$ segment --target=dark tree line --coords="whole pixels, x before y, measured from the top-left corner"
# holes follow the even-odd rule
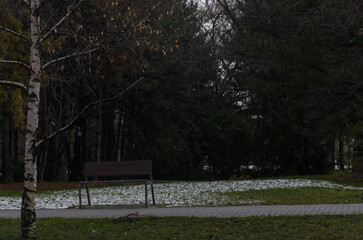
[[[148,4],[135,1],[115,7],[116,1],[85,1],[70,16],[67,22],[56,30],[55,38],[43,45],[44,59],[50,61],[78,51],[77,55],[52,64],[42,78],[40,113],[40,135],[46,137],[68,124],[90,103],[113,97],[143,76],[143,80],[121,97],[103,104],[94,105],[66,131],[43,143],[37,151],[38,181],[75,181],[81,179],[83,161],[118,161],[134,159],[153,159],[156,179],[223,179],[248,175],[255,176],[319,173],[330,171],[336,164],[342,168],[350,163],[357,172],[361,171],[362,131],[362,81],[361,77],[362,53],[361,5],[355,1],[259,1],[255,0],[241,1],[213,0],[205,7],[183,1],[152,1]],[[1,87],[2,181],[7,182],[22,180],[24,131],[21,101],[26,97],[12,87]],[[6,17],[1,18],[1,24],[14,27],[25,32],[28,27],[24,22],[24,13],[14,6],[7,9]],[[55,25],[60,17],[68,12],[55,1],[48,1],[43,11],[55,13],[44,20],[44,28]],[[15,81],[21,82],[22,71],[20,66],[0,64],[0,79],[16,74]],[[12,56],[10,35],[0,30],[1,60]],[[145,19],[145,11],[156,5],[156,9]]]

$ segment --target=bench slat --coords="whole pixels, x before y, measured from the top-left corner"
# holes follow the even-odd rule
[[[114,184],[121,183],[119,184],[126,183],[151,183],[151,180],[149,179],[136,179],[132,180],[109,180],[91,181],[80,181],[79,184]]]
[[[84,169],[84,177],[103,176],[129,176],[144,175],[148,175],[152,174],[152,160],[136,160],[134,161],[108,162],[85,162]]]

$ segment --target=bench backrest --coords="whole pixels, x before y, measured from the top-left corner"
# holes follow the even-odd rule
[[[152,180],[152,160],[136,160],[132,161],[108,162],[84,162],[84,176],[87,177],[110,176],[137,176],[148,175]]]

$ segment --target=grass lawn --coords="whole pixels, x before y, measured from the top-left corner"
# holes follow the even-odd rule
[[[117,219],[64,219],[60,218],[44,219],[37,220],[37,227],[38,239],[46,240],[63,239],[71,240],[96,239],[133,239],[137,240],[144,239],[254,239],[357,239],[363,239],[363,223],[361,214],[351,216],[308,216],[286,217],[257,217],[225,219],[207,218],[187,218],[175,217],[171,218]],[[0,219],[0,239],[21,239],[20,224],[20,220],[4,219]]]
[[[287,204],[323,204],[346,203],[363,203],[363,190],[337,189],[317,187],[304,187],[302,188],[279,188],[275,189],[255,190],[251,190],[240,192],[230,192],[225,194],[233,200],[237,198],[242,200],[246,200],[259,201],[264,205]]]
[[[357,174],[353,174],[352,172],[344,171],[334,171],[329,174],[315,175],[309,175],[289,176],[278,177],[276,178],[283,179],[297,179],[295,178],[303,179],[320,180],[329,181],[335,183],[348,185],[358,187],[363,187],[363,175]]]

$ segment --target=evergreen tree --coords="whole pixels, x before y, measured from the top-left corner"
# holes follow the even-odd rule
[[[331,145],[340,130],[345,131],[348,122],[358,123],[359,115],[357,108],[361,103],[361,87],[358,83],[361,75],[361,57],[358,52],[361,47],[359,43],[360,34],[359,25],[360,17],[359,13],[360,5],[354,1],[278,1],[262,1],[254,0],[232,3],[218,0],[231,22],[232,27],[229,36],[225,38],[226,58],[235,63],[233,68],[228,69],[239,84],[249,94],[245,101],[248,105],[245,111],[255,128],[254,142],[255,150],[254,162],[260,168],[266,168],[266,172],[303,173],[315,172],[320,173],[331,169],[334,164],[328,153],[332,151]]]

